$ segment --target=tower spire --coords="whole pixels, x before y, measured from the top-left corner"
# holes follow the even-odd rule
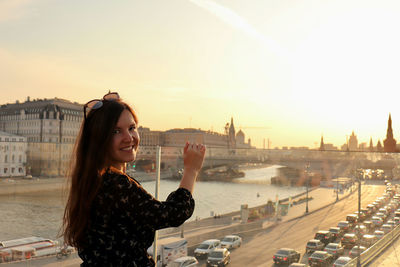
[[[325,149],[324,150],[324,145],[323,136],[321,136],[320,148],[319,149],[320,151],[324,151]]]
[[[392,123],[391,114],[390,112],[389,114],[388,125],[386,139],[382,142],[384,142],[384,152],[396,152],[396,141],[393,137]]]

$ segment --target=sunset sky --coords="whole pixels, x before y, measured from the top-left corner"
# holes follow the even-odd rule
[[[155,130],[190,127],[223,132],[224,125],[233,117],[237,131],[240,127],[255,146],[262,147],[264,138],[269,138],[272,146],[315,146],[323,133],[325,142],[341,146],[353,129],[361,142],[384,140],[386,133],[388,114],[392,113],[394,137],[400,141],[400,12],[400,2],[396,0],[295,0],[173,0],[117,1],[91,0],[85,1],[67,0],[0,0],[0,104],[26,100],[28,95],[32,99],[57,97],[84,103],[94,98],[100,98],[109,90],[118,91],[121,97],[134,106],[139,115],[140,124]]]

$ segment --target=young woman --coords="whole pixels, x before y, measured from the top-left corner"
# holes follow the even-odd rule
[[[157,200],[144,190],[140,183],[125,173],[127,163],[135,160],[140,139],[137,130],[137,117],[132,108],[120,99],[117,93],[110,93],[99,99],[90,101],[84,107],[84,119],[77,142],[71,180],[69,196],[64,215],[64,238],[66,243],[77,248],[79,255],[83,261],[82,266],[135,266],[140,267],[155,266],[154,260],[147,254],[147,250],[152,244],[155,231],[162,228],[179,226],[192,215],[194,208],[192,193],[195,181],[204,159],[205,149],[203,145],[186,144],[183,151],[184,173],[179,188],[168,196],[167,200],[163,202]]]

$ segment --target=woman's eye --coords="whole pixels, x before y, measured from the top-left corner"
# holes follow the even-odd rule
[[[136,128],[136,126],[132,126],[128,129],[131,131],[135,130]]]
[[[120,130],[116,129],[112,132],[115,134],[121,133],[120,132]]]

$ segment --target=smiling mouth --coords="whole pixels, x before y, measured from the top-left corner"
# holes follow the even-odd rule
[[[134,150],[136,151],[137,150],[137,146],[138,145],[134,144],[133,145],[121,148],[120,150],[124,151],[128,151],[126,152]]]

